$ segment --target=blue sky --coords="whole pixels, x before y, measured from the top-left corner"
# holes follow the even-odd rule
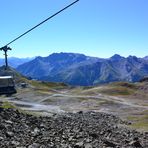
[[[10,45],[13,50],[9,52],[9,56],[22,57],[47,56],[52,53],[57,52],[70,52],[83,53],[87,55],[101,57],[105,58],[113,55],[114,54],[119,54],[126,57],[129,55],[135,55],[139,57],[143,57],[148,55],[148,0],[81,0],[76,4],[44,24],[35,30]],[[34,26],[62,8],[73,1],[71,0],[1,0],[0,3],[1,8],[0,19],[0,46],[3,46],[18,36]],[[0,52],[0,57],[3,57],[3,52]]]

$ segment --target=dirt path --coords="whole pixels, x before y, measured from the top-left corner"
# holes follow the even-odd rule
[[[68,111],[73,112],[82,110],[86,111],[89,110],[102,111],[121,115],[122,114],[126,114],[132,110],[132,112],[134,112],[148,110],[148,106],[144,106],[135,101],[136,102],[130,101],[130,99],[112,96],[104,95],[105,94],[91,95],[79,95],[72,93],[71,94],[68,90],[66,91],[52,91],[55,93],[48,93],[40,94],[37,92],[33,92],[32,90],[28,91],[28,90],[24,92],[26,93],[20,93],[11,97],[4,98],[4,100],[10,101],[11,102],[23,109],[26,110],[32,111],[41,112],[43,111],[48,113],[49,112],[55,113],[59,112]]]

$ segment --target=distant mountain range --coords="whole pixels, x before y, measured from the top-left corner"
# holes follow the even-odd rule
[[[86,86],[117,81],[127,81],[134,82],[138,81],[144,77],[148,76],[148,57],[142,58],[138,58],[135,56],[130,56],[126,58],[116,54],[110,58],[106,59],[99,58],[86,56],[82,54],[68,53],[54,53],[46,57],[38,57],[32,60],[17,67],[17,70],[24,75],[30,77],[40,80],[56,82],[64,82],[73,85],[82,85]]]
[[[9,65],[14,68],[15,68],[24,63],[29,62],[29,61],[35,59],[33,58],[21,58],[11,57],[9,58],[8,59]],[[5,65],[5,60],[2,58],[0,58],[0,66]]]

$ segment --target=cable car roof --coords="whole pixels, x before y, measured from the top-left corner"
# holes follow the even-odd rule
[[[14,77],[11,76],[0,76],[0,79],[10,79]]]

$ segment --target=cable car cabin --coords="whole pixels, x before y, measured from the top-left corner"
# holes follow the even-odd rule
[[[14,81],[12,76],[0,76],[0,95],[3,94],[12,94],[16,93],[16,91]]]

